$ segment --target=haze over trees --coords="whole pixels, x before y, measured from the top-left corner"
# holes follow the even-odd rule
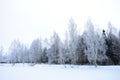
[[[44,42],[43,40],[38,38],[38,39],[33,40],[33,41],[29,47],[28,47],[24,44],[22,44],[19,40],[15,40],[12,42],[8,52],[9,55],[3,55],[3,49],[1,46],[0,51],[0,62],[3,63],[9,62],[10,63],[39,63],[58,64],[69,64],[92,65],[120,65],[120,32],[119,30],[119,34],[113,33],[115,32],[111,23],[108,23],[108,30],[97,29],[93,24],[89,18],[87,22],[86,21],[85,29],[82,35],[81,36],[77,30],[77,25],[72,18],[69,21],[68,28],[66,32],[65,39],[66,40],[62,41],[57,32],[54,32],[52,37],[51,38],[48,42]],[[44,44],[48,44],[47,46]]]

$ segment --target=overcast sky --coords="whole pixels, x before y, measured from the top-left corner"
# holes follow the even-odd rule
[[[68,26],[69,19],[72,17],[75,21],[78,27],[78,30],[81,31],[83,30],[83,27],[88,18],[89,17],[95,25],[98,25],[104,28],[107,26],[109,20],[115,27],[119,28],[120,26],[120,0],[0,0],[0,46],[3,46],[6,51],[10,44],[14,39],[17,39],[24,43],[29,44],[31,43],[33,39],[40,38],[40,35],[43,40],[46,36],[47,38],[52,35],[53,31],[56,31],[62,38]]]

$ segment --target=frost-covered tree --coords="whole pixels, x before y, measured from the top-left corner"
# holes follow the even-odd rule
[[[98,64],[96,62],[97,57],[97,53],[95,47],[96,47],[95,44],[96,46],[95,34],[94,27],[93,23],[89,20],[88,20],[86,25],[86,29],[84,33],[84,37],[83,35],[84,38],[84,42],[86,45],[85,53],[90,64],[96,64],[94,65]]]
[[[27,47],[28,46],[23,45],[22,52],[23,52],[22,55],[23,56],[22,59],[22,63],[29,63],[30,62],[29,59],[29,51]]]
[[[78,60],[78,56],[76,54],[77,44],[78,40],[77,27],[77,26],[72,18],[71,18],[68,25],[68,31],[69,35],[68,33],[69,37],[69,49],[70,59],[72,64],[76,64],[77,60]]]
[[[24,53],[25,55],[24,50],[24,45],[19,42],[21,41],[15,40],[11,43],[11,45],[9,49],[10,57],[11,55],[10,62],[16,63],[20,62],[24,62],[24,56],[25,58]]]
[[[41,62],[43,63],[47,63],[48,61],[48,55],[47,57],[48,54],[46,46],[43,50],[42,54],[41,55]]]
[[[94,29],[94,25],[93,24],[89,19],[86,25],[86,31],[84,33],[84,37],[83,35],[84,39],[84,42],[86,47],[85,52],[85,53],[87,56],[87,58],[90,64],[95,64],[93,65],[102,64],[106,64],[106,62],[108,59],[107,54],[106,56],[107,47],[105,38],[102,32],[102,30],[98,29]]]
[[[97,30],[96,34],[97,34],[96,38],[97,40],[97,44],[98,44],[96,48],[97,48],[97,60],[98,64],[107,64],[108,58],[106,54],[107,48],[107,47],[104,34],[103,35],[102,30]],[[100,31],[102,32],[99,32]]]
[[[98,39],[99,41],[98,37],[99,38],[97,34],[95,32],[94,26],[90,19],[87,21],[86,28],[84,34],[84,42],[86,45],[85,53],[90,64],[98,65],[97,64],[97,59],[98,53],[99,43]]]
[[[63,46],[64,44],[63,49],[63,51],[64,63],[68,64],[69,63],[70,64],[71,63],[70,59],[70,55],[69,44],[69,40],[68,31],[66,31],[65,36],[65,40]]]
[[[51,46],[48,51],[48,63],[57,63],[55,64],[60,63],[62,62],[59,60],[63,58],[61,58],[62,56],[62,52],[61,48],[62,50],[61,45],[61,41],[57,33],[55,31],[51,39]]]
[[[82,36],[81,38],[80,34],[79,36],[77,30],[77,26],[73,19],[71,18],[68,25],[68,29],[66,38],[65,43],[65,47],[66,45],[65,49],[67,54],[66,58],[67,62],[68,62],[72,64],[82,64],[83,61],[84,63],[84,48],[83,50],[84,46],[82,42],[83,42]]]
[[[78,36],[78,39],[76,51],[76,56],[78,57],[77,64],[86,64],[87,60],[86,61],[86,56],[84,52],[85,46],[82,36]]]
[[[118,65],[116,64],[120,64],[120,43],[119,39],[116,35],[116,33],[115,29],[109,21],[108,26],[107,37],[106,41],[108,49],[107,50],[107,56],[112,60],[113,64]]]
[[[34,63],[41,62],[41,58],[42,50],[42,44],[41,39],[37,39],[33,40],[33,42],[31,44],[29,52],[29,58],[30,62]]]
[[[64,46],[62,42],[60,40],[59,47],[59,54],[58,63],[60,64],[64,64],[65,63],[65,59],[64,55],[65,57],[64,50]]]

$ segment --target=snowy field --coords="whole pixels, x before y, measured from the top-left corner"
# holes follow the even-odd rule
[[[0,80],[120,80],[120,66],[99,66],[96,68],[93,66],[81,66],[65,65],[67,66],[63,65],[53,65],[39,64],[32,66],[31,66],[27,64],[17,64],[13,66],[14,65],[8,64],[0,64]]]

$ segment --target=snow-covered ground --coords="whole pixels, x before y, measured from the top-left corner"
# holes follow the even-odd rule
[[[120,80],[120,66],[99,66],[96,68],[93,66],[81,66],[75,65],[77,66],[69,65],[53,65],[39,64],[32,66],[31,66],[27,64],[17,64],[13,66],[10,64],[0,64],[0,80]]]

